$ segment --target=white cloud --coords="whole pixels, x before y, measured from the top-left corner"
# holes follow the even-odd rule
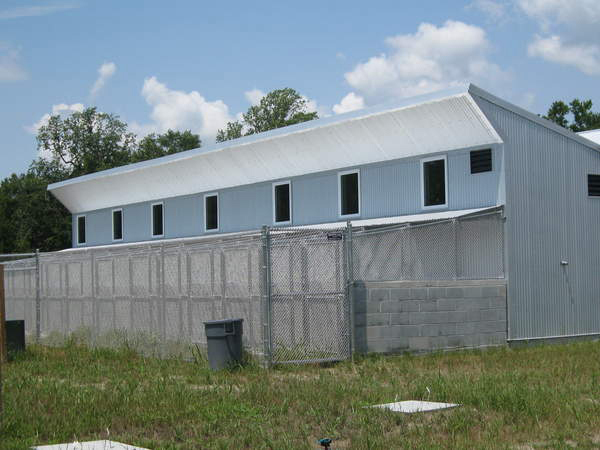
[[[90,92],[91,98],[95,97],[105,84],[115,73],[117,68],[115,62],[105,62],[99,67],[98,72],[98,77],[95,82]]]
[[[333,112],[336,114],[340,114],[356,110],[362,109],[366,106],[363,98],[353,92],[351,92],[344,97],[343,97],[339,104],[333,105]]]
[[[32,134],[37,134],[37,133],[41,127],[47,125],[49,120],[51,116],[56,115],[68,115],[74,112],[82,112],[84,109],[84,105],[81,103],[68,104],[62,103],[53,105],[51,113],[47,113],[42,116],[37,122],[29,126],[25,126],[25,130]]]
[[[495,84],[507,79],[508,75],[489,59],[490,45],[482,28],[460,22],[448,20],[440,27],[427,23],[422,23],[415,34],[398,35],[385,40],[392,51],[370,58],[367,62],[358,64],[352,71],[345,74],[346,81],[367,103],[380,102],[392,97],[409,97],[472,81]]]
[[[0,82],[20,81],[26,79],[28,76],[27,72],[23,69],[19,63],[19,52],[8,44],[0,42]]]
[[[142,95],[148,104],[153,108],[150,116],[153,122],[146,124],[140,124],[133,122],[130,128],[140,136],[153,132],[162,133],[169,129],[180,130],[188,129],[200,135],[203,140],[213,140],[218,130],[225,127],[227,122],[232,120],[227,106],[222,100],[208,101],[197,91],[186,92],[169,89],[166,85],[158,81],[156,77],[152,77],[145,80],[142,90]]]
[[[466,7],[469,9],[476,9],[482,12],[490,21],[497,22],[502,22],[506,17],[507,11],[507,7],[506,3],[495,0],[475,0]]]
[[[536,35],[528,47],[528,54],[532,57],[538,57],[551,62],[574,67],[588,75],[600,75],[600,69],[600,7],[600,0],[515,0],[518,6],[528,17],[537,22],[542,34]]]
[[[538,35],[534,38],[533,42],[529,44],[528,50],[528,54],[533,57],[539,57],[548,61],[575,67],[587,75],[600,75],[600,46],[589,44],[564,43],[560,36],[556,35],[545,38]]]
[[[64,3],[66,4],[41,5],[17,7],[0,11],[0,19],[12,19],[26,17],[41,16],[50,14],[55,12],[78,8],[80,4],[74,3]]]
[[[256,88],[249,91],[246,91],[244,94],[249,103],[253,106],[255,106],[259,104],[261,99],[266,95],[262,90]]]

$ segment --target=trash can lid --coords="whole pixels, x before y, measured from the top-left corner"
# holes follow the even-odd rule
[[[213,325],[229,323],[236,322],[243,322],[243,318],[235,318],[233,319],[225,319],[210,321],[204,321],[203,323],[206,325]]]

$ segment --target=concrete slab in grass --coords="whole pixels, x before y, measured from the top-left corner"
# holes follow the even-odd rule
[[[399,412],[409,414],[454,408],[461,405],[458,404],[446,403],[422,401],[409,400],[405,401],[376,405],[372,406],[375,408],[387,409],[394,412]]]
[[[100,441],[77,442],[61,444],[32,447],[33,450],[110,450],[149,450],[144,448],[143,448],[106,440],[98,440]]]

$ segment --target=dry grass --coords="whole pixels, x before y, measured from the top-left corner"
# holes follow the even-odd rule
[[[268,448],[279,449],[318,448],[317,439],[326,436],[334,439],[333,449],[444,448],[600,448],[600,342],[585,343],[512,349],[503,348],[421,356],[371,357],[326,367],[310,366],[278,368],[268,371],[255,367],[217,373],[210,372],[204,364],[146,358],[127,350],[91,350],[72,344],[59,348],[33,347],[7,366],[4,375],[4,412],[0,432],[0,448],[21,449],[36,444],[108,438],[153,449],[200,448]],[[462,407],[450,411],[407,416],[380,410],[367,409],[363,406],[405,399],[421,399],[462,403]]]

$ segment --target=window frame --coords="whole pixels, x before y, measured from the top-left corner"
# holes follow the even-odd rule
[[[293,212],[292,203],[292,185],[291,180],[284,180],[286,181],[272,182],[272,192],[273,214],[273,225],[291,225],[293,220],[292,210]],[[289,209],[289,220],[285,221],[277,221],[276,187],[284,185],[288,185],[289,187],[288,191]]]
[[[165,211],[164,202],[162,201],[160,202],[155,202],[151,204],[150,212],[151,218],[151,230],[150,228],[152,238],[163,238],[165,234]],[[154,206],[158,206],[156,205],[161,205],[162,207],[162,213],[161,217],[162,221],[162,234],[158,235],[154,235]]]
[[[592,176],[596,176],[600,177],[600,173],[589,173],[588,171],[586,178],[586,183],[587,197],[590,199],[600,199],[600,195],[591,195],[590,192],[589,183],[590,185],[589,177]]]
[[[207,193],[203,195],[203,207],[204,229],[204,233],[212,233],[220,231],[220,201],[218,192],[210,192],[212,193]],[[217,227],[213,229],[208,229],[207,226],[208,225],[207,220],[207,197],[217,197]]]
[[[360,169],[352,169],[338,172],[337,175],[338,204],[338,218],[347,218],[360,217],[361,213],[361,180]],[[357,185],[358,193],[357,191],[358,203],[358,212],[349,214],[342,214],[342,191],[341,180],[344,175],[349,175],[352,174],[357,174]]]
[[[448,187],[448,162],[447,155],[445,154],[420,159],[420,169],[421,191],[421,209],[426,210],[443,209],[448,208],[448,200],[449,196]],[[425,180],[424,171],[425,163],[442,160],[444,161],[444,171],[445,201],[443,204],[433,205],[425,205]]]
[[[111,214],[112,230],[112,241],[115,242],[119,242],[123,241],[124,233],[123,209],[121,208],[114,208],[116,209],[112,209]],[[115,212],[120,212],[121,214],[121,238],[119,239],[115,239]],[[163,226],[164,224],[164,218],[163,220]],[[164,216],[164,212],[163,210],[163,214]]]
[[[83,215],[77,215],[76,218],[76,242],[77,246],[87,245],[87,218],[86,214],[81,214]],[[80,218],[84,220],[84,228],[85,240],[82,242],[80,242],[79,229],[79,222]]]

